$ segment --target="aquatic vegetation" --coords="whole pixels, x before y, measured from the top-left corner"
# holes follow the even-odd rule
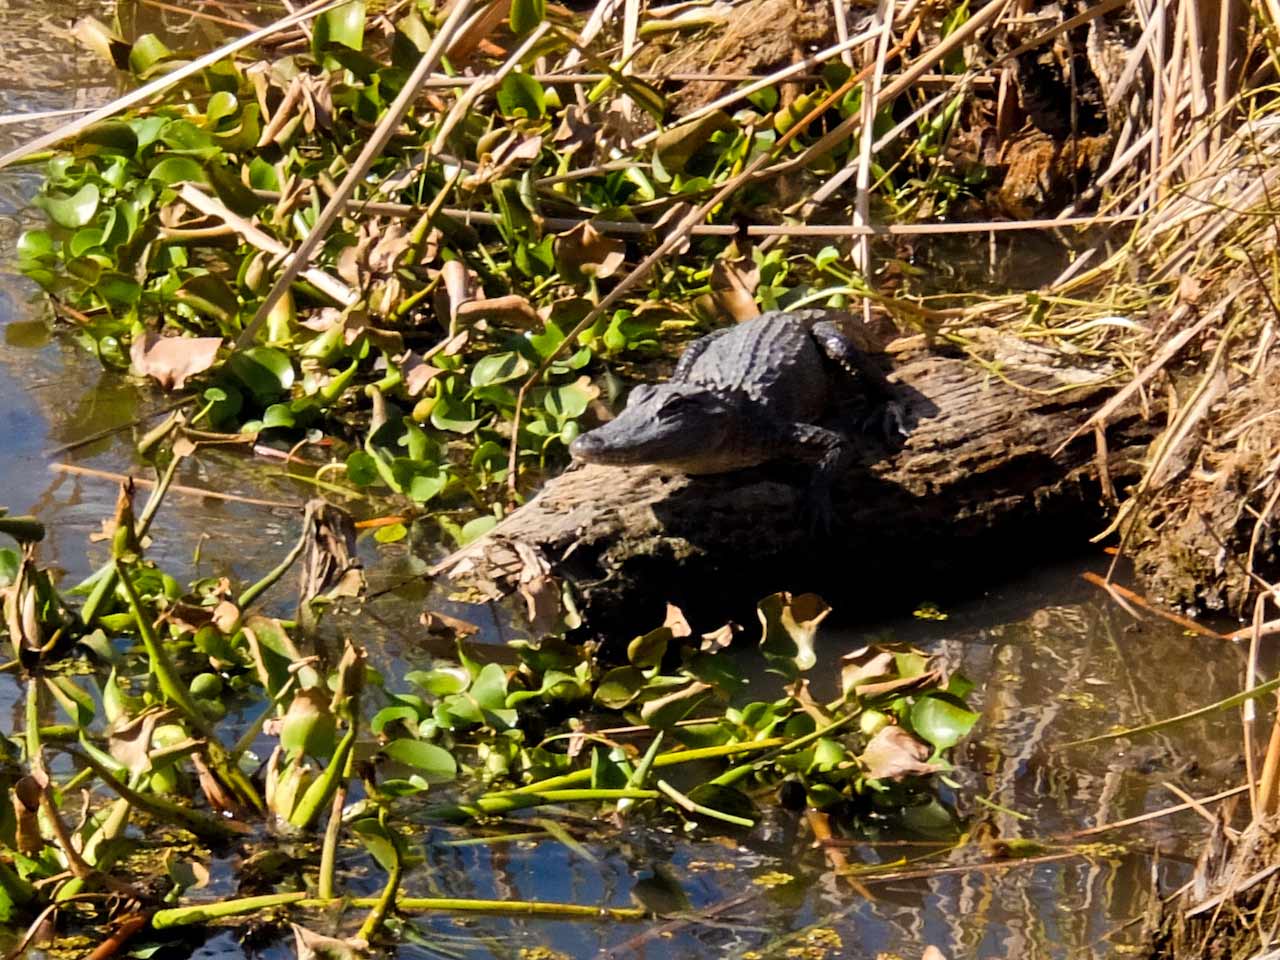
[[[814,698],[805,675],[816,665],[815,636],[829,610],[818,597],[778,594],[760,602],[759,654],[778,677],[776,691],[760,700],[727,646],[736,634],[730,626],[698,638],[674,607],[661,626],[630,641],[621,664],[556,634],[513,643],[508,664],[490,660],[493,650],[459,638],[456,659],[393,678],[371,669],[365,650],[333,629],[335,610],[360,604],[364,577],[348,549],[353,535],[347,515],[316,500],[309,509],[301,539],[277,567],[253,585],[206,577],[185,585],[147,557],[148,530],[184,451],[161,451],[162,480],[139,515],[127,485],[109,525],[111,559],[77,588],[60,592],[38,564],[39,523],[3,516],[0,530],[18,539],[21,549],[1,552],[6,635],[26,699],[23,721],[3,740],[5,803],[0,819],[0,919],[12,923],[101,889],[150,914],[152,930],[283,907],[316,908],[346,895],[335,883],[335,861],[347,849],[363,847],[387,873],[385,895],[370,906],[360,939],[378,938],[388,909],[522,910],[529,905],[399,898],[397,888],[412,823],[498,818],[532,808],[573,803],[616,818],[673,820],[694,831],[751,830],[772,807],[826,809],[843,828],[892,823],[935,834],[955,832],[954,817],[935,795],[930,778],[949,769],[945,757],[978,718],[963,702],[971,686],[910,649],[866,648],[844,659],[838,695],[825,703]],[[316,881],[277,885],[272,895],[182,900],[206,882],[208,849],[229,843],[264,852],[277,835],[293,836]],[[259,599],[296,564],[303,566],[297,616],[288,621],[262,611]],[[529,909],[570,916],[589,905],[541,904]],[[149,883],[160,841],[166,882]]]

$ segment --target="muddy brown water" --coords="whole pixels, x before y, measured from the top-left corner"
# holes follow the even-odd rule
[[[1051,565],[1027,556],[1025,579],[1003,583],[933,622],[910,617],[824,633],[820,652],[830,660],[869,641],[888,638],[915,643],[974,680],[979,725],[954,756],[957,769],[942,796],[956,811],[958,828],[973,837],[1040,840],[1040,858],[986,869],[965,867],[984,859],[975,843],[949,855],[946,872],[868,884],[870,899],[835,874],[803,824],[779,812],[748,835],[683,834],[666,823],[630,824],[620,830],[570,811],[556,820],[577,842],[568,846],[525,817],[530,838],[477,843],[487,832],[425,825],[417,848],[423,862],[405,876],[405,894],[564,901],[599,905],[658,904],[661,877],[681,890],[696,913],[683,921],[624,923],[456,916],[419,917],[407,924],[399,955],[433,957],[576,957],[919,957],[931,943],[953,958],[1115,956],[1135,937],[1154,882],[1166,893],[1183,883],[1206,825],[1192,812],[1097,836],[1085,852],[1063,856],[1062,836],[1176,803],[1168,783],[1201,797],[1241,782],[1239,718],[1233,711],[1128,741],[1059,750],[1067,741],[1180,713],[1236,692],[1242,680],[1243,652],[1156,621],[1137,622],[1078,578],[1090,561]],[[0,424],[5,440],[0,461],[0,505],[39,516],[51,529],[41,556],[77,579],[105,554],[87,538],[111,511],[115,493],[110,482],[50,472],[52,461],[118,472],[136,467],[130,429],[64,453],[55,448],[129,422],[165,400],[108,371],[50,324],[47,308],[30,284],[13,274],[13,245],[20,230],[35,219],[27,204],[39,181],[36,171],[0,172]],[[51,28],[69,23],[73,5],[52,0],[0,0],[0,113],[68,108],[102,102],[114,93],[114,80]],[[297,511],[175,497],[159,517],[155,554],[169,569],[190,579],[199,545],[199,572],[248,575],[270,566],[296,537]],[[383,668],[400,672],[430,663],[414,629],[423,603],[458,612],[417,583],[374,602],[360,636]],[[180,482],[288,501],[301,501],[309,492],[274,465],[223,452],[193,457]],[[224,929],[165,944],[160,955],[286,957],[294,953],[291,939]],[[857,843],[843,850],[851,863],[910,862],[939,850],[924,834]],[[400,583],[422,571],[404,546],[377,547],[361,545],[373,585]],[[382,875],[366,857],[345,863],[346,888],[376,894]],[[234,896],[240,862],[233,856],[213,863],[213,882],[199,897]],[[495,643],[513,635],[509,618],[470,611]],[[8,674],[0,680],[0,715],[14,717],[21,691]],[[0,150],[31,136],[37,126],[0,126]],[[827,598],[854,621],[859,598],[854,585],[847,596]],[[308,923],[327,934],[326,917]]]

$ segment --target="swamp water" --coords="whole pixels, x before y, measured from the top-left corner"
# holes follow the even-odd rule
[[[818,653],[831,661],[871,640],[889,638],[915,644],[978,683],[970,701],[983,717],[954,757],[957,788],[944,794],[974,842],[944,862],[911,863],[938,853],[940,841],[916,834],[840,848],[849,864],[903,861],[899,879],[855,883],[837,876],[803,822],[778,809],[749,835],[681,834],[662,824],[609,825],[567,811],[549,825],[534,812],[494,828],[424,826],[415,852],[423,859],[405,874],[403,894],[693,908],[686,920],[634,922],[442,915],[415,918],[403,927],[400,955],[429,957],[665,957],[919,957],[930,943],[952,958],[1116,956],[1136,934],[1155,878],[1164,893],[1184,882],[1205,824],[1191,812],[1084,839],[1087,856],[1054,845],[1075,832],[1177,803],[1166,782],[1201,797],[1242,782],[1238,716],[1232,711],[1128,741],[1056,749],[1068,741],[1173,715],[1227,696],[1240,688],[1243,652],[1157,622],[1138,623],[1078,577],[1078,564],[1040,570],[930,621],[914,618],[822,632]],[[52,461],[119,473],[134,466],[130,429],[60,453],[57,448],[127,423],[165,402],[100,365],[62,332],[51,334],[45,303],[12,269],[14,241],[33,217],[26,204],[39,183],[37,170],[0,172],[0,422],[4,430],[0,502],[16,513],[34,512],[51,530],[40,555],[76,581],[107,552],[87,538],[113,510],[115,487],[102,479],[49,471]],[[72,19],[72,4],[0,0],[0,113],[61,109],[102,102],[115,92],[110,78],[56,30]],[[272,565],[297,537],[298,511],[171,494],[157,523],[154,556],[177,574],[206,573],[250,574]],[[373,600],[357,637],[388,677],[431,665],[417,625],[422,606],[460,613],[417,583]],[[271,461],[246,461],[240,454],[202,452],[184,465],[177,482],[297,504],[310,492]],[[168,942],[158,956],[295,955],[288,934],[249,935],[238,927]],[[361,548],[374,591],[422,572],[404,545],[378,547],[367,539]],[[238,894],[242,865],[234,850],[211,866],[211,883],[191,897],[217,899]],[[341,866],[345,888],[375,895],[384,881],[375,863],[362,854]],[[1024,859],[964,869],[1019,837],[1040,842]],[[23,697],[15,679],[0,677],[0,709],[18,725]],[[489,643],[514,635],[504,616],[471,610]],[[31,125],[0,127],[0,150],[32,136]],[[856,588],[846,597],[827,597],[847,619],[857,611]],[[325,917],[313,917],[310,927],[328,933]]]

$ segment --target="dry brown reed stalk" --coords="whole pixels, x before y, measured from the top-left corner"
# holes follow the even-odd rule
[[[420,84],[432,73],[452,41],[464,25],[474,0],[458,0],[437,32],[403,87],[380,121],[363,149],[334,191],[306,237],[295,251],[259,307],[254,317],[244,328],[236,341],[235,348],[242,349],[250,344],[277,304],[307,265],[311,256],[324,240],[346,208],[346,203],[365,179],[368,169],[380,156],[404,117],[417,99]]]

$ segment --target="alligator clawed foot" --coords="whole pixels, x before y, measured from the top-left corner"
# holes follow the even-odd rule
[[[892,400],[883,404],[862,423],[862,432],[879,434],[885,442],[894,447],[900,446],[902,441],[910,435],[906,421],[907,409],[900,403]]]

